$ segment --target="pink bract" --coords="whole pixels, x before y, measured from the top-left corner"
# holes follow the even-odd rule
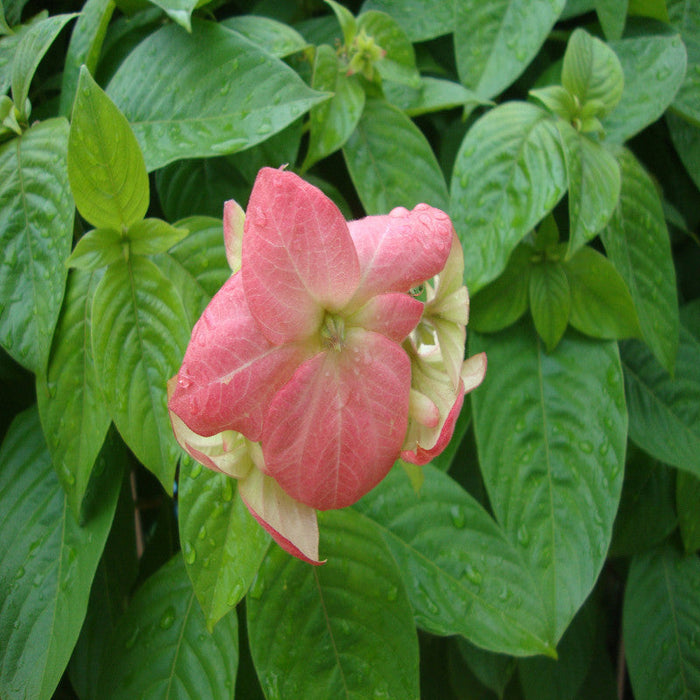
[[[319,563],[315,511],[350,506],[381,481],[400,455],[430,457],[448,444],[464,393],[464,381],[455,382],[464,352],[464,325],[468,306],[455,315],[454,308],[468,304],[458,262],[446,264],[462,254],[448,216],[424,203],[409,211],[399,207],[386,216],[371,216],[347,224],[335,204],[320,191],[289,171],[265,168],[258,174],[246,213],[234,202],[227,202],[224,211],[224,239],[233,274],[210,303],[195,326],[180,371],[171,386],[169,404],[175,433],[180,443],[197,461],[241,479],[239,490],[248,508],[285,550],[309,562]],[[414,335],[419,324],[428,324],[435,339],[451,345],[446,361],[439,352],[429,371],[443,374],[413,387],[421,351]],[[415,287],[454,267],[447,283],[437,287],[431,307],[411,294]],[[431,427],[420,428],[418,422],[425,415]],[[425,308],[435,308],[432,317],[424,317]],[[238,449],[235,456],[227,454],[227,446]],[[430,445],[419,442],[427,433]]]

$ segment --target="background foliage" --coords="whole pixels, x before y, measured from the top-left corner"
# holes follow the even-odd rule
[[[53,2],[3,0],[0,10],[0,434],[0,694],[3,699],[148,697],[275,698],[631,698],[656,700],[700,697],[700,123],[700,6],[693,0],[371,0],[339,3],[316,0],[98,0]],[[317,570],[287,555],[251,520],[230,479],[203,469],[178,450],[167,417],[165,381],[177,372],[195,319],[228,275],[220,215],[225,198],[245,204],[259,167],[286,165],[329,193],[349,219],[426,201],[449,212],[465,251],[465,277],[472,299],[467,352],[487,351],[487,378],[463,408],[453,442],[415,488],[400,467],[355,506],[320,516],[321,552],[329,562]]]

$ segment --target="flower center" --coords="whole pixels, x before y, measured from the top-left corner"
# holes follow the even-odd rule
[[[343,318],[337,315],[326,312],[326,314],[320,332],[322,345],[325,349],[339,352],[343,348],[345,339],[345,326]]]

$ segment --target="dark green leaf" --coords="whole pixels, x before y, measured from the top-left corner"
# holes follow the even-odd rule
[[[67,272],[63,263],[69,254],[73,229],[74,206],[71,198],[65,161],[68,137],[68,123],[63,119],[51,119],[33,126],[20,137],[0,146],[0,247],[3,256],[0,268],[0,341],[9,354],[24,366],[36,373],[44,373],[54,329],[60,310]]]
[[[673,102],[673,109],[696,124],[700,124],[700,7],[692,0],[666,0],[666,4],[670,22],[680,33],[687,51],[688,67],[684,80]]]
[[[181,227],[175,227],[160,219],[152,218],[147,218],[132,225],[129,229],[127,235],[131,252],[140,255],[151,255],[164,252],[185,238],[188,234],[188,229]]]
[[[700,127],[687,121],[683,118],[670,112],[666,115],[666,119],[673,144],[686,170],[697,187],[700,188]]]
[[[493,109],[475,123],[467,133],[455,161],[451,187],[451,216],[464,249],[466,284],[473,294],[501,274],[514,248],[556,204],[566,191],[567,183],[566,163],[556,122],[548,113],[533,104],[510,102]]]
[[[622,173],[622,189],[615,213],[601,235],[607,254],[628,287],[636,309],[643,338],[654,354],[669,372],[673,372],[678,342],[678,306],[674,265],[672,260],[670,242],[661,201],[653,181],[630,151],[621,149],[617,154]]]
[[[250,514],[242,500],[237,495],[236,481],[225,474],[215,473],[190,460],[181,463],[179,486],[179,530],[185,563],[209,630],[236,606],[246,594],[268,548],[271,539]]]
[[[108,86],[108,92],[130,121],[143,150],[148,169],[153,170],[179,159],[221,155],[250,147],[270,137],[327,97],[308,88],[290,68],[234,32],[209,22],[194,20],[191,36],[175,25],[163,27],[143,41],[123,62]],[[176,85],[178,89],[163,91],[163,85]]]
[[[548,351],[552,351],[560,341],[568,325],[571,302],[571,295],[566,273],[561,263],[545,259],[539,263],[532,265],[530,269],[529,286],[529,294],[530,308],[535,326]]]
[[[670,542],[663,547],[633,559],[628,577],[624,603],[623,624],[626,657],[635,699],[640,700],[675,700],[679,698],[695,698],[700,696],[700,647],[696,641],[700,627],[700,559],[694,555],[683,557]]]
[[[310,44],[295,30],[288,25],[268,17],[251,15],[242,15],[228,18],[222,21],[220,25],[236,31],[265,51],[278,58],[282,58],[302,50]]]
[[[454,39],[458,70],[461,82],[473,89],[482,97],[489,98],[501,92],[518,77],[538,52],[565,5],[565,0],[495,0],[485,3],[480,0],[469,0],[465,2],[455,2],[456,21]]]
[[[315,568],[293,558],[276,546],[269,550],[247,599],[249,641],[255,667],[267,698],[363,698],[371,696],[403,700],[418,699],[418,643],[411,609],[403,584],[403,577],[381,537],[372,525],[353,511],[339,510],[320,514],[321,552],[329,559],[323,566]]]
[[[443,209],[447,208],[448,196],[444,178],[431,147],[423,134],[401,110],[382,100],[369,100],[353,134],[343,148],[343,154],[354,185],[367,214],[385,214],[398,205],[410,208],[421,202]]]
[[[679,472],[677,476],[676,505],[680,531],[686,553],[696,552],[700,547],[700,478],[687,472]]]
[[[123,246],[126,246],[127,242],[118,231],[112,228],[99,228],[87,232],[79,241],[71,254],[66,261],[66,267],[87,270],[93,270],[105,266],[122,258],[124,254]]]
[[[102,400],[92,354],[91,335],[91,320],[92,301],[98,278],[97,273],[75,270],[70,275],[63,306],[56,330],[52,351],[46,376],[37,376],[37,400],[45,436],[54,466],[75,518],[80,521],[82,514],[82,504],[94,465],[110,424],[110,415]]]
[[[471,395],[480,464],[495,515],[539,582],[552,640],[558,640],[592,588],[605,559],[621,490],[627,434],[627,425],[621,368],[616,343],[593,341],[574,333],[567,333],[553,353],[547,355],[529,323],[523,322],[494,336],[470,335],[470,353],[485,351],[490,364],[483,385]]]
[[[473,645],[462,638],[457,638],[457,645],[461,656],[469,668],[484,686],[493,691],[499,698],[503,698],[505,689],[509,682],[516,667],[516,659],[506,655],[488,652]]]
[[[617,339],[641,336],[638,318],[630,293],[624,281],[610,261],[592,248],[583,247],[569,260],[563,264],[568,278],[571,292],[571,305],[570,322],[573,327],[589,336],[608,339]]]
[[[417,624],[424,629],[440,635],[461,634],[482,648],[518,655],[552,652],[555,640],[549,636],[550,621],[535,583],[521,555],[485,510],[448,476],[431,467],[425,467],[425,483],[419,493],[415,493],[404,474],[396,469],[376,488],[354,507],[378,526],[402,571],[411,573],[405,580]]]
[[[92,342],[95,365],[105,400],[114,421],[127,444],[143,464],[157,476],[168,493],[172,492],[175,469],[180,453],[174,438],[167,411],[166,381],[177,372],[187,343],[189,333],[188,318],[176,288],[151,261],[139,256],[133,256],[127,261],[117,262],[110,266],[95,291],[92,320]]]
[[[109,659],[100,676],[98,697],[112,700],[154,697],[192,699],[228,700],[232,697],[238,662],[238,625],[235,613],[227,615],[211,633],[207,632],[204,616],[197,602],[181,556],[177,554],[174,558],[154,574],[136,593],[126,613],[119,621],[105,655]]]
[[[0,543],[0,588],[3,592],[3,604],[0,610],[0,647],[2,651],[0,678],[3,700],[26,698],[50,699],[68,661],[85,616],[91,584],[114,515],[121,474],[116,468],[110,480],[112,484],[99,492],[94,517],[82,528],[77,525],[68,506],[68,501],[51,466],[51,459],[45,445],[36,409],[32,408],[17,417],[11,426],[0,450],[0,527],[3,533]]]

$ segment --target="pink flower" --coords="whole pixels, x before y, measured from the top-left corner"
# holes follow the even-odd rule
[[[179,373],[169,384],[169,406],[175,434],[182,446],[200,463],[239,479],[239,493],[254,516],[288,552],[318,564],[318,534],[315,511],[352,505],[383,479],[399,456],[423,464],[447,445],[467,387],[478,385],[461,370],[468,299],[461,281],[462,252],[447,214],[426,205],[346,223],[337,207],[322,192],[288,171],[265,168],[258,174],[246,213],[232,200],[224,208],[224,234],[228,258],[234,273],[212,300],[196,324]],[[429,287],[425,304],[409,292],[445,269],[448,277]],[[447,381],[421,377],[438,374]],[[421,328],[424,341],[414,335]]]

